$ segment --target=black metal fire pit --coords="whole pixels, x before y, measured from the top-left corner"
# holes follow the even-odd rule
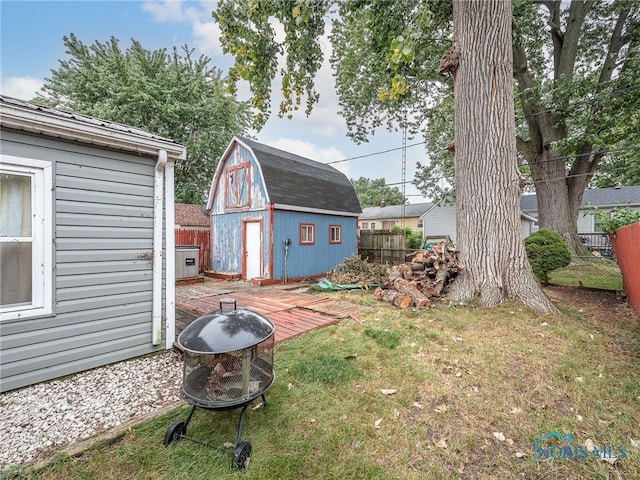
[[[166,432],[164,439],[165,446],[176,440],[184,438],[206,445],[205,443],[186,436],[187,427],[197,407],[212,410],[224,410],[242,407],[238,427],[233,463],[235,468],[247,468],[251,452],[251,444],[247,441],[241,441],[244,416],[247,408],[252,401],[260,397],[266,406],[264,394],[271,386],[275,378],[273,370],[274,338],[275,327],[271,321],[259,314],[246,309],[238,309],[235,300],[222,300],[220,304],[220,309],[201,316],[185,328],[178,337],[178,344],[184,353],[183,382],[180,390],[184,400],[193,406],[186,420],[180,420],[173,423]]]

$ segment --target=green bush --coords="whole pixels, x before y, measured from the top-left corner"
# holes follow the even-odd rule
[[[404,233],[406,240],[406,249],[420,249],[422,246],[422,232],[417,232],[408,227],[403,228],[398,225],[394,225],[389,231],[396,232],[400,232]]]
[[[605,233],[609,234],[613,234],[615,230],[623,226],[629,225],[640,221],[640,211],[634,212],[627,208],[621,207],[615,207],[608,213],[596,208],[595,211],[595,225]]]
[[[548,275],[551,271],[568,266],[571,260],[571,256],[568,247],[560,235],[554,232],[545,229],[541,229],[528,236],[525,240],[525,246],[527,255],[533,271],[541,282],[548,283]]]

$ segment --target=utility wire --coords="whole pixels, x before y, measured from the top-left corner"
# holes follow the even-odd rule
[[[327,165],[345,162],[357,159],[360,159],[369,157],[383,154],[403,149],[404,148],[408,148],[427,143],[426,141],[422,141],[413,144],[407,145],[404,147],[399,147],[382,151],[376,152],[348,158],[329,162],[325,163]]]

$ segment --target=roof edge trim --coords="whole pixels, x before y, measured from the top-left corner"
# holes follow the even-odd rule
[[[176,143],[155,138],[145,137],[132,133],[119,131],[98,125],[91,125],[75,119],[62,118],[42,112],[35,112],[11,105],[1,104],[0,109],[2,116],[2,125],[6,127],[27,132],[43,134],[48,136],[97,146],[114,148],[146,155],[156,156],[159,150],[166,150],[169,157],[175,161],[186,159],[186,147]]]

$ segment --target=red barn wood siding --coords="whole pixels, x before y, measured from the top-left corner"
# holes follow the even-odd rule
[[[640,315],[640,221],[633,224],[618,228],[613,235],[610,235],[615,255],[621,271],[623,279],[623,288],[630,302]]]
[[[175,229],[175,245],[200,246],[199,257],[199,263],[200,271],[211,270],[211,237],[209,229],[203,230],[188,228]]]

